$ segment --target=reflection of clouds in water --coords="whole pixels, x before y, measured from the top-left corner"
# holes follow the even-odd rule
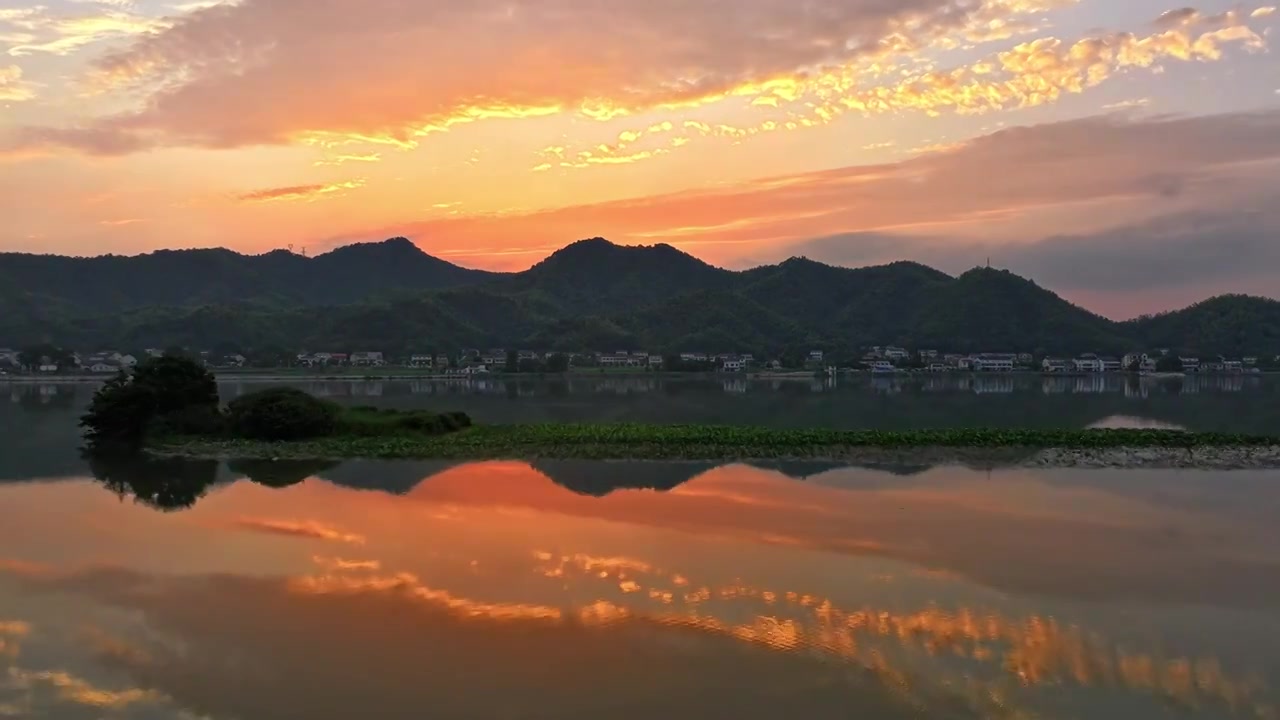
[[[244,529],[272,534],[330,541],[359,545],[363,545],[366,540],[364,536],[354,533],[350,533],[317,521],[303,521],[286,519],[256,518],[245,517],[237,520],[234,526]]]
[[[793,591],[770,590],[741,584],[682,591],[671,581],[687,579],[655,568],[648,578],[634,576],[638,561],[616,565],[603,573],[577,556],[554,557],[542,551],[534,556],[546,576],[575,579],[613,584],[623,578],[623,593],[637,593],[677,609],[614,607],[609,618],[644,617],[675,626],[690,627],[785,652],[806,651],[822,653],[906,678],[912,673],[889,666],[891,655],[916,668],[915,683],[924,678],[946,685],[972,683],[977,675],[990,678],[986,690],[994,697],[1007,697],[1019,687],[1051,687],[1071,684],[1083,688],[1124,689],[1159,697],[1185,708],[1215,707],[1259,718],[1276,718],[1276,708],[1261,701],[1266,689],[1261,680],[1228,676],[1216,658],[1163,657],[1154,653],[1133,652],[1080,627],[1063,625],[1053,618],[1034,615],[1019,618],[968,608],[949,611],[936,606],[913,612],[900,612],[870,607],[842,608],[823,598]],[[968,661],[968,671],[953,678],[942,662]],[[752,618],[745,622],[727,621],[724,617]],[[921,662],[933,666],[927,673],[919,670]]]
[[[1088,429],[1154,429],[1187,431],[1185,426],[1142,417],[1121,415],[1113,415],[1089,425]]]
[[[23,666],[21,640],[36,640],[32,624],[21,621],[0,621],[0,717],[98,718],[116,714],[140,706],[156,708],[167,703],[166,695],[155,690],[136,687],[113,689],[95,684],[89,680],[62,669],[33,669]]]
[[[815,655],[874,679],[874,686],[920,711],[965,708],[957,717],[1023,717],[1014,708],[1034,700],[1033,690],[1062,686],[1126,691],[1183,707],[1233,711],[1242,717],[1271,717],[1261,683],[1229,675],[1214,658],[1166,657],[1118,646],[1089,631],[1037,615],[1014,617],[992,611],[930,607],[912,611],[870,607],[842,607],[821,596],[736,583],[710,586],[638,558],[534,552],[531,576],[587,590],[588,602],[539,603],[481,600],[429,585],[415,574],[372,572],[367,563],[326,563],[319,573],[278,580],[229,576],[185,577],[152,576],[120,570],[28,576],[29,586],[74,593],[145,614],[152,636],[127,640],[97,633],[92,650],[135,679],[139,687],[93,694],[94,686],[67,681],[55,671],[29,678],[103,707],[123,707],[196,693],[203,699],[190,708],[208,714],[271,716],[269,707],[217,705],[230,684],[251,682],[272,687],[268,701],[247,690],[237,701],[285,702],[304,685],[332,682],[326,673],[348,673],[352,661],[368,671],[345,687],[328,688],[344,700],[377,695],[360,681],[420,699],[432,690],[413,679],[434,672],[461,678],[485,668],[485,688],[520,688],[569,683],[564,692],[604,696],[592,690],[634,672],[632,692],[665,698],[671,686],[697,685],[732,665],[736,683],[767,684],[786,671],[791,682],[816,672]],[[674,649],[682,643],[726,641],[768,652],[746,670],[718,655],[683,655]],[[474,687],[453,684],[458,708],[492,702]],[[553,696],[541,711],[554,712],[565,697]],[[382,664],[414,667],[407,676]],[[504,582],[502,588],[526,587],[519,582]],[[672,673],[659,682],[648,674]],[[539,661],[551,652],[558,663]],[[885,712],[885,718],[913,715]]]

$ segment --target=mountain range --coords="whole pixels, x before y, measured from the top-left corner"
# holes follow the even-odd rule
[[[574,242],[522,273],[494,273],[460,267],[429,255],[402,237],[350,246],[311,258],[284,251],[248,256],[228,250],[166,250],[138,256],[71,257],[0,253],[0,346],[20,347],[45,341],[75,348],[172,346],[350,350],[367,349],[393,353],[450,351],[462,347],[518,347],[557,350],[616,350],[752,352],[768,356],[817,348],[851,354],[868,345],[898,345],[947,351],[1106,352],[1165,347],[1208,355],[1280,354],[1280,301],[1248,296],[1219,296],[1178,311],[1121,323],[1096,315],[1011,272],[980,267],[955,277],[911,261],[866,268],[836,267],[801,258],[743,271],[720,269],[668,245],[621,246],[600,238]]]

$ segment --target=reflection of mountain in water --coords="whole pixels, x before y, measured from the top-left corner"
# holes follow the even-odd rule
[[[560,461],[543,460],[532,463],[532,467],[548,477],[558,485],[578,494],[601,497],[621,489],[646,489],[660,491],[671,490],[716,467],[718,463],[626,462],[611,463],[607,462],[574,460]]]
[[[411,461],[389,460],[348,460],[317,474],[324,479],[337,485],[356,489],[381,491],[397,495],[404,495],[429,478],[459,465],[457,461]]]

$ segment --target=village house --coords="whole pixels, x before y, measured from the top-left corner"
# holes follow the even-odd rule
[[[1014,370],[1014,356],[1000,356],[995,354],[978,357],[973,364],[973,369],[980,372],[1010,372]]]
[[[489,372],[488,368],[483,365],[471,365],[448,370],[446,375],[450,377],[473,377],[479,375],[487,375]]]
[[[1189,372],[1199,372],[1201,363],[1198,357],[1179,357],[1184,371]]]
[[[1077,372],[1100,372],[1102,368],[1100,359],[1095,354],[1084,354],[1074,359],[1073,363]]]
[[[1117,372],[1123,369],[1120,358],[1110,357],[1104,357],[1099,359],[1100,367],[1101,371],[1106,372]]]
[[[433,368],[435,365],[435,357],[430,354],[414,354],[410,356],[408,366],[415,368]]]
[[[384,357],[382,352],[367,351],[356,352],[351,354],[350,359],[351,365],[359,367],[379,367],[385,365]]]
[[[100,360],[95,362],[94,362],[87,368],[90,372],[106,374],[111,373],[115,373],[122,367],[106,360]]]
[[[723,360],[722,370],[726,372],[740,372],[745,369],[746,365],[745,361],[740,358],[727,358]]]
[[[686,352],[680,354],[680,359],[685,362],[707,362],[709,358],[706,353],[692,353]]]
[[[1140,353],[1132,352],[1125,355],[1122,359],[1123,369],[1128,369],[1135,364],[1142,365],[1151,359],[1148,353]]]
[[[813,350],[809,352],[808,358],[809,362],[820,363],[824,361],[825,355],[824,351],[820,350]]]
[[[940,356],[939,352],[936,350],[919,350],[919,356],[922,360],[927,361],[937,360]]]
[[[948,372],[951,368],[945,363],[934,362],[928,365],[927,370],[932,373],[943,373]]]
[[[902,361],[908,359],[910,355],[908,351],[903,348],[890,346],[884,349],[883,356],[887,359],[893,361]]]
[[[603,354],[598,358],[599,364],[603,367],[642,367],[648,364],[648,355],[638,353],[634,354],[623,351],[610,354]]]
[[[1258,363],[1259,359],[1255,356],[1245,356],[1242,360],[1244,366],[1249,367],[1255,367]]]
[[[1019,363],[1030,364],[1034,362],[1034,357],[1032,353],[1025,352],[1021,352],[1017,354],[1016,359]]]
[[[1239,373],[1244,371],[1244,364],[1242,361],[1234,360],[1225,360],[1223,363],[1223,371],[1231,373]]]
[[[649,367],[660,368],[664,366],[664,360],[662,356],[658,354],[650,354],[647,363]]]
[[[1064,373],[1069,371],[1068,361],[1064,359],[1054,358],[1045,358],[1042,362],[1042,371],[1049,373]]]

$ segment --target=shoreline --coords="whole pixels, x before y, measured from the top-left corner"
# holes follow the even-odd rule
[[[558,452],[542,453],[453,455],[385,454],[350,456],[268,444],[211,444],[161,447],[146,451],[156,457],[195,460],[316,460],[320,461],[381,460],[454,460],[462,462],[565,460],[586,460],[606,462],[720,462],[725,464],[763,462],[819,462],[846,463],[852,467],[959,467],[997,469],[1182,470],[1219,471],[1250,470],[1280,470],[1280,445],[1257,448],[1232,448],[1210,447],[1183,449],[1161,448],[1111,448],[1094,450],[1063,448],[1032,449],[1014,446],[982,449],[947,447],[930,447],[907,450],[875,447],[829,448],[812,454],[738,455],[707,455],[701,454],[632,456],[621,452],[611,455],[582,455]]]
[[[153,455],[199,459],[316,459],[518,460],[711,461],[830,461],[862,465],[1072,468],[1223,469],[1280,469],[1280,438],[1157,430],[1006,431],[976,430],[895,432],[767,429],[686,426],[514,425],[476,427],[442,435],[389,434],[382,436],[342,436],[278,443],[207,437],[173,438],[151,444],[146,450]]]
[[[497,372],[472,376],[454,376],[421,373],[361,374],[352,373],[320,374],[265,371],[214,373],[218,382],[250,381],[255,382],[319,381],[330,382],[409,381],[427,381],[445,383],[461,383],[479,380],[529,380],[619,377],[624,378],[689,379],[800,380],[826,379],[831,376],[813,372],[733,372],[589,371],[576,371],[564,373],[507,373]],[[950,377],[1041,377],[1048,378],[1111,377],[1133,377],[1141,380],[1154,381],[1200,377],[1260,377],[1280,375],[1280,371],[1265,371],[1253,373],[1208,372],[1158,375],[1142,375],[1124,372],[1088,373],[1055,373],[1036,371],[983,372],[974,371],[873,373],[867,370],[837,373],[836,378],[892,378],[896,379]],[[0,375],[0,385],[49,384],[81,384],[102,383],[112,378],[111,374],[80,375]]]

